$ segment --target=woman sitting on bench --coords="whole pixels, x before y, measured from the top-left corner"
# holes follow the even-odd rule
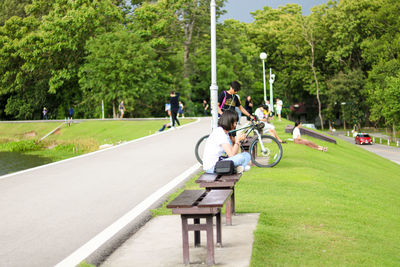
[[[329,149],[327,147],[319,146],[313,142],[308,140],[304,139],[301,138],[300,129],[302,127],[302,123],[298,121],[295,122],[295,126],[292,131],[294,143],[297,144],[303,144],[314,149],[325,152]]]
[[[236,128],[237,123],[238,119],[238,114],[234,111],[229,110],[225,110],[218,120],[218,127],[214,129],[208,138],[205,147],[203,157],[203,169],[208,173],[214,173],[215,164],[219,161],[221,157],[225,152],[228,156],[227,160],[232,160],[236,168],[236,172],[239,173],[250,170],[250,166],[248,165],[251,159],[249,152],[238,153],[240,146],[240,142],[246,139],[244,132],[237,136],[233,146],[231,139],[228,134],[228,132]]]

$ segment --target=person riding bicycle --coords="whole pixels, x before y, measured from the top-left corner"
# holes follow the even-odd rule
[[[229,136],[228,132],[236,128],[238,117],[237,113],[232,110],[225,110],[222,114],[218,121],[218,127],[214,129],[208,138],[205,147],[203,157],[203,169],[208,173],[214,173],[214,169],[216,164],[220,159],[220,158],[225,152],[229,158],[226,159],[232,160],[236,168],[236,172],[239,173],[250,170],[250,166],[248,165],[251,159],[250,153],[246,152],[238,153],[239,151],[241,141],[245,140],[246,136],[244,133],[239,134],[236,139],[233,145]]]
[[[263,121],[265,125],[264,129],[264,133],[265,131],[269,131],[271,135],[277,139],[278,141],[282,143],[283,141],[279,138],[275,129],[275,126],[270,123],[269,122],[269,116],[265,114],[265,111],[268,111],[268,105],[264,104],[262,104],[256,109],[255,114],[255,116],[259,119],[257,120]],[[268,115],[268,112],[267,113]]]

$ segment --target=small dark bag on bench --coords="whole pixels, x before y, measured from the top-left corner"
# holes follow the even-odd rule
[[[216,163],[214,171],[216,174],[227,175],[234,174],[235,170],[234,166],[234,162],[231,160],[221,160]]]

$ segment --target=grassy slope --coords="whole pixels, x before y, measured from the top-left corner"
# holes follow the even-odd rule
[[[87,121],[73,124],[69,127],[63,125],[59,131],[50,136],[45,139],[43,146],[62,145],[59,149],[44,149],[33,151],[25,152],[25,154],[32,155],[37,155],[50,158],[54,161],[68,158],[85,153],[93,151],[98,149],[99,145],[106,144],[114,144],[139,138],[155,133],[163,124],[168,122],[168,120],[147,121],[117,121]],[[47,123],[18,123],[12,124],[4,123],[0,124],[0,144],[6,142],[28,139],[38,140],[57,127],[62,123],[55,123],[49,122]],[[34,137],[24,137],[24,134],[35,130],[37,135]],[[194,120],[183,120],[179,120],[184,124]]]
[[[324,153],[305,146],[292,143],[284,144],[284,155],[282,161],[275,167],[270,169],[253,167],[250,172],[244,174],[236,189],[237,212],[244,213],[252,212],[261,213],[258,225],[254,234],[255,238],[251,266],[398,266],[400,258],[400,166],[346,142],[339,140],[337,145],[305,137],[329,148],[329,152]],[[274,123],[280,136],[285,139],[291,136],[284,133],[284,128],[289,122]],[[155,214],[169,214],[168,210],[161,208]],[[199,188],[192,180],[188,184],[188,188]]]

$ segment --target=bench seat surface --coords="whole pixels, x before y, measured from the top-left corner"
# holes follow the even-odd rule
[[[228,189],[226,190],[213,190],[209,191],[207,195],[199,202],[198,207],[223,207],[223,206],[225,202],[230,196],[232,194],[233,190]]]
[[[193,206],[197,201],[205,192],[205,190],[185,190],[176,198],[169,204],[168,203],[167,208],[189,208]]]
[[[211,174],[204,173],[204,174],[199,177],[196,181],[196,183],[212,183],[222,181],[231,181],[235,182],[239,181],[240,178],[242,174],[223,175]]]

